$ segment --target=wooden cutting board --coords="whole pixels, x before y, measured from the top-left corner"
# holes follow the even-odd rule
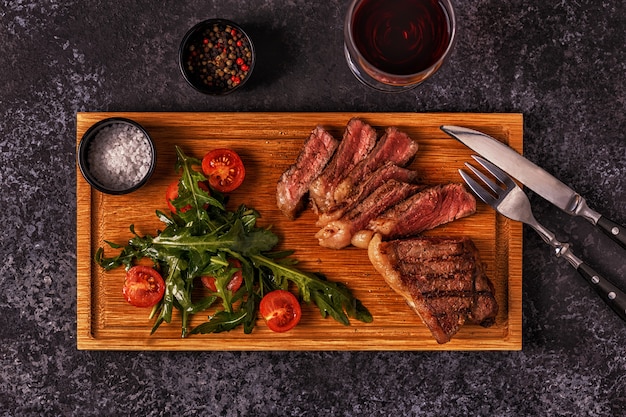
[[[520,350],[522,341],[522,226],[497,214],[489,207],[479,202],[477,214],[430,231],[429,235],[470,236],[478,247],[488,275],[494,283],[500,308],[495,325],[489,328],[466,324],[448,344],[438,345],[419,318],[385,283],[370,264],[365,250],[350,248],[337,251],[320,247],[315,238],[315,217],[309,210],[296,221],[287,220],[275,206],[275,185],[280,175],[295,159],[304,141],[315,126],[320,123],[339,139],[349,118],[358,116],[381,132],[388,126],[396,126],[418,141],[420,149],[411,167],[419,171],[424,183],[432,184],[461,181],[457,169],[470,159],[471,151],[439,130],[440,124],[459,125],[480,130],[495,137],[522,153],[523,118],[520,114],[413,113],[169,113],[107,112],[109,113],[77,113],[77,144],[87,129],[99,120],[110,117],[126,117],[139,122],[152,136],[157,148],[157,167],[149,182],[137,192],[121,196],[105,195],[91,188],[77,169],[77,345],[79,349],[126,350]],[[163,226],[154,214],[157,209],[166,210],[164,193],[168,184],[178,178],[174,170],[175,145],[181,146],[186,153],[200,158],[210,149],[227,146],[241,154],[247,169],[246,182],[231,197],[231,209],[243,202],[261,212],[261,225],[271,225],[282,241],[279,248],[294,249],[301,269],[325,274],[330,280],[344,282],[373,314],[374,321],[368,324],[355,321],[346,327],[330,319],[323,319],[315,307],[304,305],[302,321],[294,330],[283,334],[271,332],[261,318],[252,334],[247,335],[240,329],[225,333],[193,336],[181,340],[178,316],[151,336],[152,321],[148,318],[149,310],[132,307],[124,301],[121,291],[125,273],[123,267],[106,273],[91,260],[96,249],[105,245],[105,240],[124,244],[132,235],[128,227],[133,223],[139,234],[154,233]],[[199,314],[190,322],[192,327],[206,320],[206,314]],[[111,249],[107,249],[107,256],[116,253]]]

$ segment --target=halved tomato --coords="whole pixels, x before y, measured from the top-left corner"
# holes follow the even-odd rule
[[[261,301],[259,307],[260,314],[262,315],[270,329],[276,332],[285,332],[296,326],[300,320],[301,316],[301,307],[295,295],[288,291],[284,290],[275,290],[266,294]]]
[[[168,207],[172,213],[176,213],[177,211],[176,207],[172,204],[172,201],[178,197],[178,186],[179,182],[177,181],[173,181],[175,182],[170,183],[166,190],[166,200]]]
[[[174,199],[178,198],[178,190],[179,182],[178,180],[169,184],[166,190],[166,200],[168,207],[172,213],[176,213],[177,211],[176,207],[171,203]],[[203,190],[209,192],[208,186],[203,182],[198,182],[198,186]],[[185,212],[191,208],[191,205],[188,205],[181,208],[181,212]]]
[[[236,259],[228,259],[231,266],[238,269],[232,276],[227,284],[226,289],[234,293],[240,288],[243,282],[242,266],[240,261]],[[205,287],[209,288],[211,291],[216,292],[217,290],[215,283],[216,278],[212,276],[202,276],[201,281]]]
[[[245,169],[242,161],[240,157],[235,151],[228,149],[216,149],[208,152],[203,158],[202,163],[202,168],[203,172],[208,179],[210,186],[216,190],[223,193],[231,192],[238,188],[243,183],[245,176]]]
[[[156,270],[148,266],[138,265],[130,268],[126,275],[123,288],[123,294],[128,302],[132,305],[139,307],[151,307],[158,303],[163,297],[165,290],[165,284],[163,278]]]

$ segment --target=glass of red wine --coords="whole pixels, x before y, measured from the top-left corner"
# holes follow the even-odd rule
[[[349,67],[356,77],[365,84],[381,91],[397,92],[414,88],[431,76],[439,69],[452,49],[456,31],[455,14],[450,0],[353,0],[349,6],[344,28],[344,50]]]

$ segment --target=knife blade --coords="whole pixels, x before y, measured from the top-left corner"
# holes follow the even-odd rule
[[[626,228],[609,219],[587,206],[586,200],[572,189],[540,167],[525,158],[509,146],[484,133],[464,127],[448,125],[442,125],[439,129],[456,139],[491,162],[554,205],[570,215],[581,216],[599,228],[624,248],[626,248]]]

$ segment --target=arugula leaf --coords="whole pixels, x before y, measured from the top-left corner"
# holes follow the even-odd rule
[[[190,230],[181,230],[174,235],[168,236],[163,233],[152,240],[152,246],[158,250],[179,250],[193,252],[216,252],[220,250],[229,250],[247,256],[270,250],[278,243],[278,237],[268,230],[259,228],[246,232],[241,219],[235,219],[225,233],[221,234],[216,232],[225,230],[221,228],[211,233],[200,235],[192,235]]]
[[[370,312],[355,298],[351,294],[347,287],[343,284],[329,281],[319,275],[300,271],[292,267],[294,260],[288,259],[283,262],[275,260],[259,255],[254,255],[250,258],[260,267],[268,268],[272,273],[268,276],[276,288],[286,289],[290,280],[297,285],[300,297],[307,303],[313,302],[320,310],[321,315],[325,318],[329,315],[342,324],[349,325],[349,317],[368,323],[374,320]]]
[[[252,315],[252,312],[246,309],[242,309],[234,312],[218,311],[214,316],[210,316],[208,321],[195,327],[195,328],[191,330],[190,334],[196,334],[217,333],[225,331],[229,331],[243,324],[248,317]]]
[[[209,216],[208,207],[214,207],[221,211],[225,211],[224,202],[224,197],[219,193],[213,190],[216,197],[211,196],[208,192],[200,188],[199,184],[204,182],[208,179],[199,171],[194,170],[192,166],[201,166],[201,160],[185,155],[181,148],[176,146],[177,161],[175,167],[176,171],[181,172],[178,189],[178,197],[171,202],[177,208],[178,215],[184,222],[188,224],[195,233],[200,234],[218,227]],[[186,210],[179,210],[184,207],[191,207]]]

